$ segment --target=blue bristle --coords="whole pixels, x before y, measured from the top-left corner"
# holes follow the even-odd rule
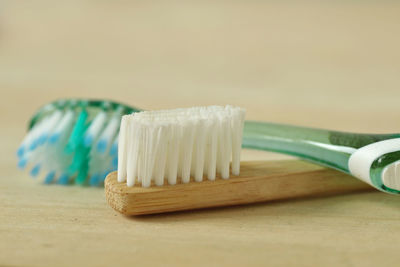
[[[48,173],[45,178],[44,182],[45,184],[49,184],[54,180],[55,176],[55,171],[52,171]]]
[[[101,139],[103,140],[100,140],[97,144],[97,149],[100,153],[104,153],[106,151],[107,147],[107,140]]]
[[[17,166],[19,167],[17,168],[23,169],[25,168],[27,163],[27,159],[23,158],[21,158],[18,162]]]
[[[88,147],[93,143],[93,139],[94,139],[92,135],[89,134],[85,136],[84,140],[84,144],[87,148]]]
[[[114,157],[112,160],[112,166],[113,168],[117,168],[118,166],[118,157]]]
[[[118,152],[118,145],[117,144],[113,144],[110,150],[110,155],[116,155]]]
[[[59,139],[61,134],[59,133],[55,133],[57,134],[52,134],[54,135],[50,136],[49,141],[50,144],[55,144]]]
[[[25,151],[25,147],[22,145],[18,148],[17,152],[17,156],[20,157],[22,157],[23,156]]]
[[[106,171],[102,174],[101,179],[100,181],[102,181],[100,182],[104,181],[107,176],[111,171]]]
[[[36,149],[37,145],[38,147],[38,140],[34,140],[31,144],[30,143],[29,150],[32,150]]]
[[[36,165],[32,168],[31,173],[30,171],[31,176],[36,177],[40,171],[41,166],[42,165],[38,164]]]
[[[100,175],[96,173],[97,174],[94,174],[90,177],[89,182],[90,185],[93,186],[97,186],[98,184],[98,180],[99,182]]]
[[[47,138],[48,135],[46,134],[42,134],[38,139],[38,141],[37,141],[39,145],[42,145],[46,142]]]
[[[58,182],[58,184],[65,185],[67,185],[69,182],[69,176],[67,174],[63,174],[59,177]]]

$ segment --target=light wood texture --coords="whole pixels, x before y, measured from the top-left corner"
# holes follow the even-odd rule
[[[117,183],[117,172],[110,173],[105,182],[105,192],[107,201],[112,208],[125,215],[139,215],[160,213],[176,211],[245,204],[310,196],[327,196],[352,192],[373,190],[372,187],[348,175],[336,171],[300,161],[284,160],[286,161],[263,161],[241,162],[241,175],[225,180],[217,177],[216,181],[191,182],[187,184],[156,186],[145,188],[139,186],[129,187],[124,183]]]
[[[400,261],[400,210],[398,197],[375,191],[342,195],[296,199],[241,206],[134,217],[121,216],[106,204],[103,188],[44,186],[16,168],[15,151],[25,132],[27,120],[40,105],[59,97],[93,97],[120,100],[148,109],[186,107],[195,105],[230,104],[247,108],[247,118],[348,131],[385,133],[399,131],[400,67],[400,3],[395,1],[175,1],[26,1],[2,0],[0,16],[0,170],[0,266],[279,266],[398,266]],[[245,150],[243,161],[289,159],[278,154]]]

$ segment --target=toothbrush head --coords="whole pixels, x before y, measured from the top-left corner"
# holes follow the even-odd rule
[[[30,173],[32,177],[43,176],[43,182],[47,184],[55,183],[66,185],[73,183],[79,184],[102,185],[107,172],[117,169],[117,153],[119,126],[122,115],[138,111],[137,109],[112,101],[69,99],[71,100],[58,100],[44,106],[34,115],[29,124],[29,129],[17,151],[19,169],[31,168]]]
[[[180,109],[140,112],[122,117],[118,153],[118,182],[126,182],[129,187],[139,183],[143,188],[153,185],[162,186],[167,179],[168,184],[189,183],[191,175],[197,183],[203,181],[203,174],[209,180],[215,180],[218,173],[223,179],[228,179],[230,174],[230,163],[232,159],[232,175],[239,175],[240,167],[240,153],[242,141],[242,134],[244,123],[245,110],[239,107],[225,106],[211,106]]]

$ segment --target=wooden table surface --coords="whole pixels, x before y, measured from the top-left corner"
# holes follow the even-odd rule
[[[132,218],[122,216],[107,206],[102,188],[44,186],[16,169],[16,149],[25,132],[27,120],[40,105],[59,97],[92,97],[119,100],[147,109],[153,109],[215,104],[233,104],[247,108],[247,118],[341,130],[379,133],[399,131],[400,95],[400,5],[394,1],[229,1],[170,2],[120,1],[5,1],[1,5],[0,30],[1,153],[0,206],[0,265],[11,266],[123,266],[267,266],[398,266],[400,238],[400,198],[378,192],[362,193],[321,198],[311,198],[235,207]],[[243,159],[280,159],[289,157],[265,152],[243,151]]]

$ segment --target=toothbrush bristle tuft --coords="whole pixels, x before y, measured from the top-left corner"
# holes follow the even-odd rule
[[[42,165],[39,164],[35,165],[32,169],[30,173],[32,177],[36,177],[39,173],[41,168],[41,166]]]
[[[97,144],[97,149],[100,153],[104,153],[106,151],[107,147],[107,141],[105,140],[100,140]]]
[[[55,133],[57,134],[53,134],[49,139],[49,143],[52,144],[58,143],[56,142],[60,139],[60,135],[59,133]]]
[[[25,147],[24,146],[20,146],[17,151],[17,155],[18,157],[22,157],[23,156],[25,151]]]
[[[62,174],[59,178],[58,183],[62,185],[67,185],[69,182],[69,176],[66,174]]]
[[[159,186],[163,185],[166,180],[169,184],[188,183],[192,176],[196,182],[201,182],[204,175],[210,180],[215,180],[217,174],[224,179],[228,179],[230,174],[230,163],[232,159],[232,175],[239,175],[240,167],[240,153],[245,110],[239,107],[227,106],[211,106],[207,107],[197,107],[181,109],[154,111],[148,111],[122,116],[118,155],[118,182],[126,181],[129,187],[139,183],[144,187],[148,187],[153,183]]]
[[[21,158],[18,162],[18,168],[23,169],[25,168],[27,164],[27,160],[25,158]]]
[[[52,183],[55,177],[55,173],[56,172],[52,171],[48,173],[45,178],[44,182],[45,184],[49,184]]]

